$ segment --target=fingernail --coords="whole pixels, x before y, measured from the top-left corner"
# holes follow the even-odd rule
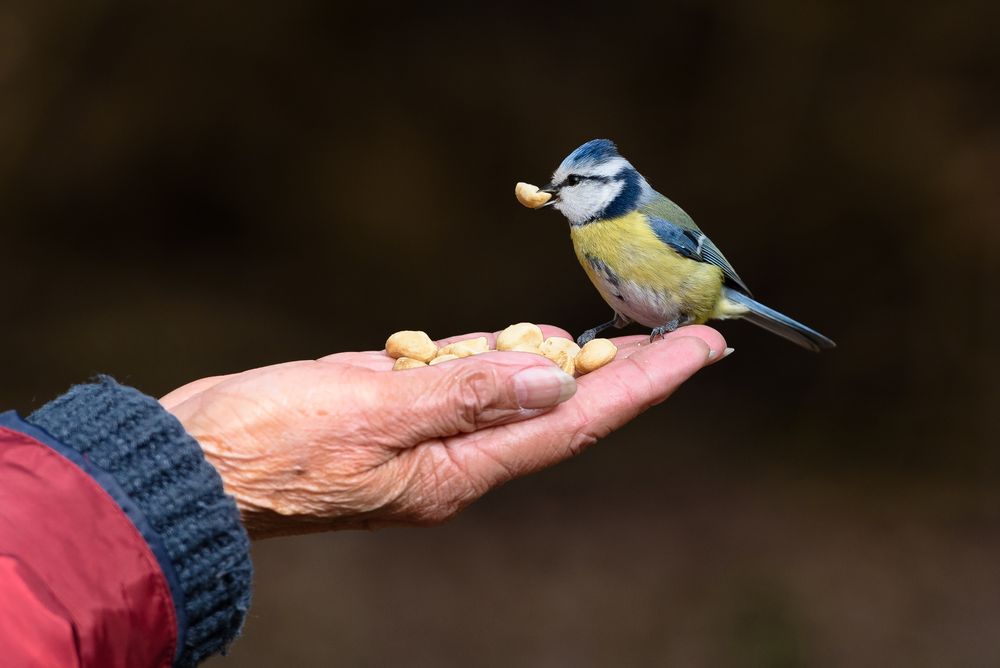
[[[708,355],[708,360],[713,360],[719,357],[719,351],[710,348]],[[723,359],[731,354],[734,350],[734,348],[728,347],[722,351],[720,359]]]
[[[520,372],[514,376],[513,380],[518,403],[521,408],[542,408],[554,406],[565,401],[574,395],[577,388],[575,379],[558,368],[550,367],[531,367]]]

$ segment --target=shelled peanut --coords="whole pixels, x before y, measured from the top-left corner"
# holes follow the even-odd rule
[[[428,366],[428,364],[419,360],[414,359],[407,357],[400,357],[395,360],[393,367],[393,370],[403,370]]]
[[[517,199],[523,206],[534,209],[543,206],[551,200],[552,196],[549,192],[540,191],[538,187],[524,182],[518,182],[515,187],[515,195]]]
[[[452,343],[440,348],[437,353],[438,357],[445,355],[454,355],[459,358],[481,353],[486,352],[490,350],[487,338],[484,336]]]
[[[517,323],[506,328],[497,335],[495,351],[526,352],[543,355],[569,374],[578,376],[589,373],[614,360],[617,353],[617,347],[608,339],[594,339],[581,348],[572,340],[560,337],[545,338],[540,328],[532,323]],[[386,342],[386,354],[396,360],[392,370],[404,370],[439,364],[456,359],[491,351],[487,337],[478,337],[451,343],[439,348],[424,331],[406,331],[395,332]]]
[[[580,350],[575,360],[575,366],[578,373],[582,375],[595,370],[608,363],[614,359],[617,353],[617,348],[609,339],[604,339],[596,338],[586,343]]]
[[[576,360],[580,352],[581,348],[572,340],[559,337],[550,337],[543,342],[539,348],[538,352],[552,361],[565,372],[571,375],[575,375],[577,371],[576,366]]]
[[[438,347],[425,332],[405,330],[394,333],[388,338],[385,345],[387,354],[394,359],[405,357],[426,363],[430,362],[438,353]]]
[[[506,328],[497,335],[496,343],[497,349],[502,351],[533,352],[537,353],[539,348],[543,342],[543,334],[540,328],[536,325],[524,322],[511,325]]]

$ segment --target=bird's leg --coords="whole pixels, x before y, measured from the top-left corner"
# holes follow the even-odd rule
[[[577,339],[577,344],[581,346],[594,339],[600,333],[608,328],[613,327],[620,329],[633,322],[629,319],[616,312],[613,320],[601,324],[582,333]]]
[[[689,324],[692,320],[691,316],[687,315],[681,315],[665,324],[652,329],[650,336],[650,344],[654,341],[657,336],[662,337],[666,334],[674,331],[680,327]]]

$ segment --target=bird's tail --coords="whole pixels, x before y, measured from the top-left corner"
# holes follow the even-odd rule
[[[748,311],[739,316],[757,325],[802,347],[816,352],[837,347],[835,342],[816,331],[756,301],[750,297],[736,290],[729,288],[724,288],[725,298],[748,309]]]

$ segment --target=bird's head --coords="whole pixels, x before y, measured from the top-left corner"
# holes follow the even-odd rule
[[[572,225],[579,225],[595,220],[620,216],[630,212],[652,194],[652,188],[627,160],[619,154],[614,143],[606,139],[595,139],[585,143],[568,155],[554,172],[550,183],[541,190],[552,194],[552,199],[545,206],[552,206],[564,214]]]

